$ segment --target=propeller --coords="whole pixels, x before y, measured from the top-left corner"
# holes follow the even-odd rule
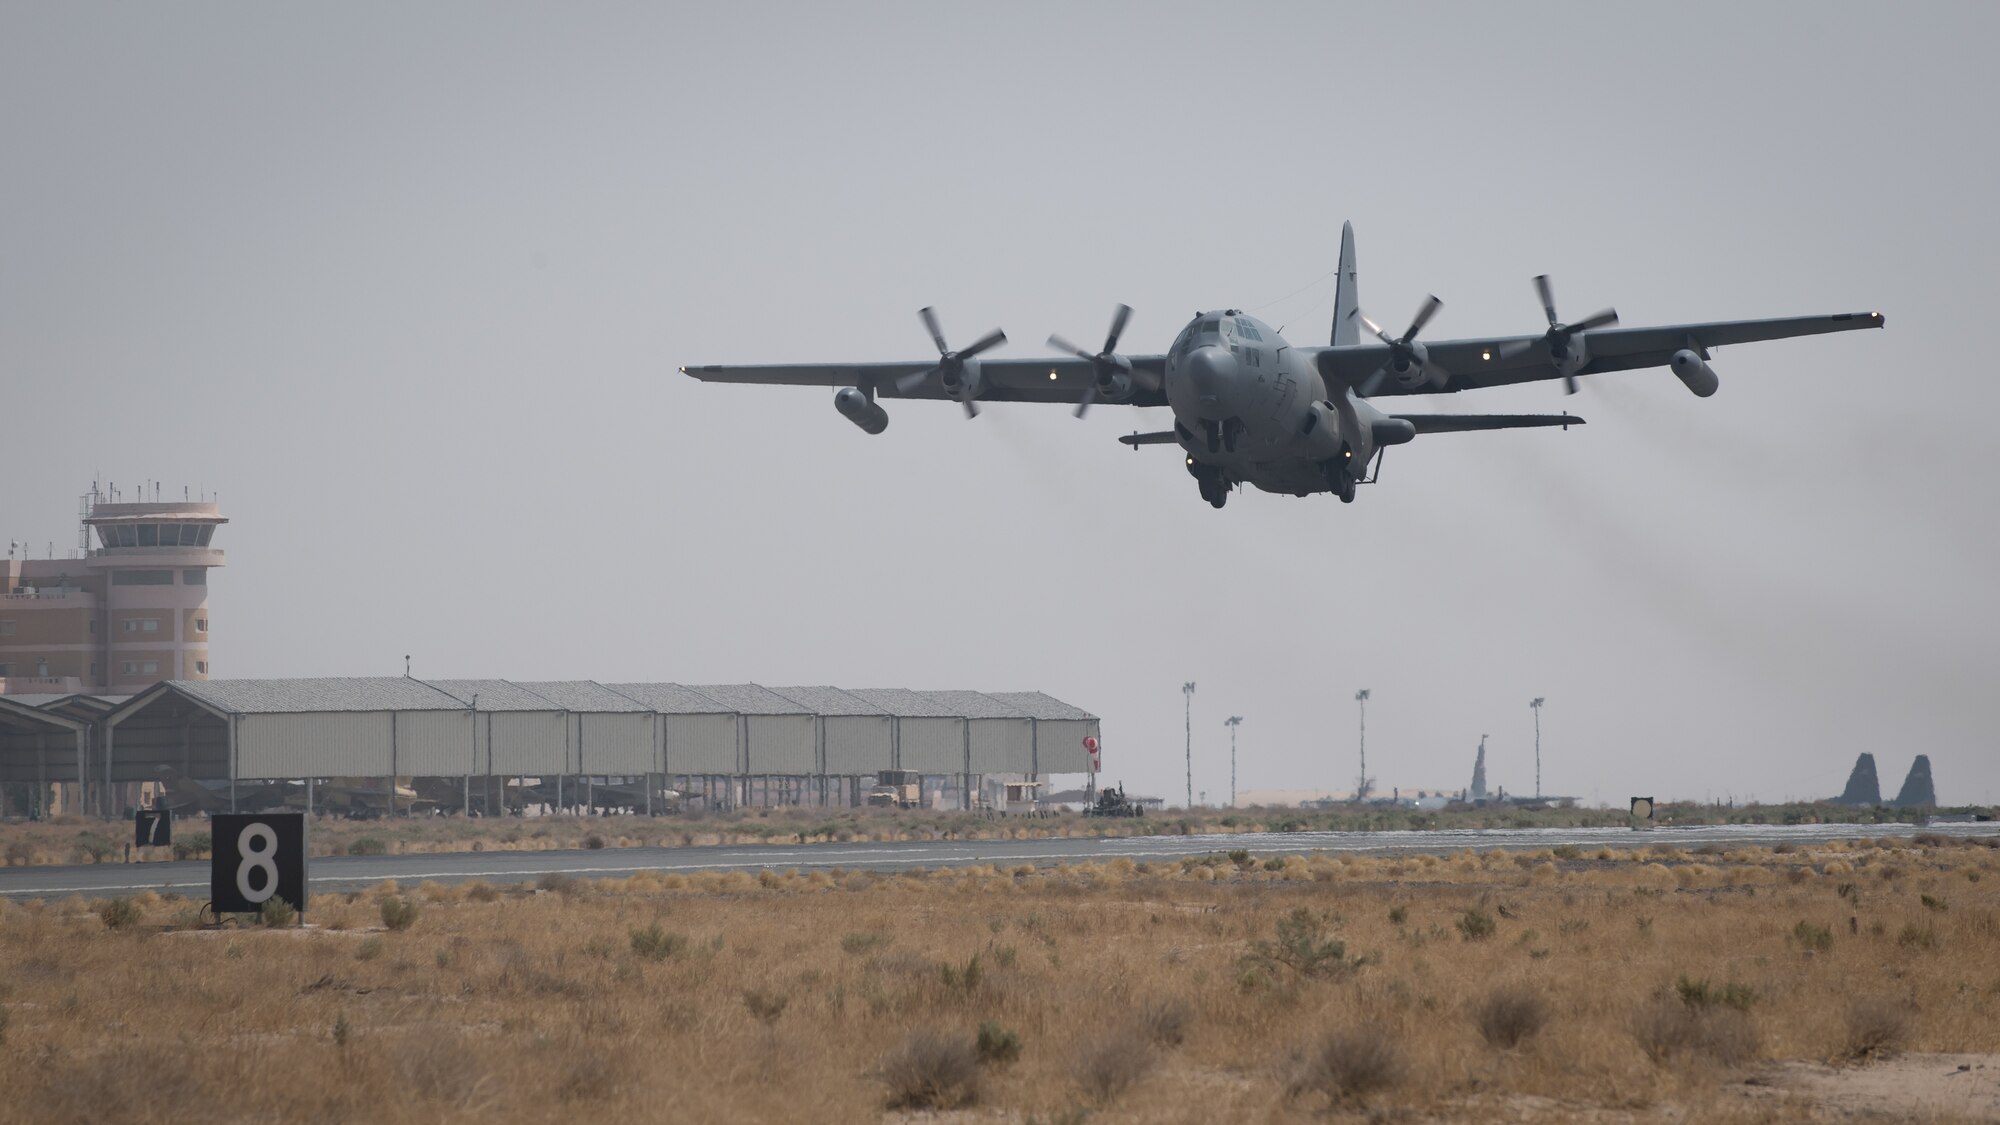
[[[1542,304],[1549,328],[1542,336],[1501,345],[1496,354],[1503,361],[1512,359],[1539,344],[1546,345],[1552,361],[1563,374],[1566,394],[1575,394],[1577,390],[1575,376],[1565,361],[1569,360],[1571,339],[1575,334],[1618,324],[1619,318],[1615,309],[1607,308],[1571,325],[1559,321],[1555,311],[1549,275],[1536,275],[1533,280]]]
[[[1092,404],[1101,396],[1119,397],[1115,392],[1120,377],[1130,380],[1133,375],[1131,363],[1116,354],[1116,347],[1133,311],[1130,307],[1121,303],[1115,307],[1111,324],[1102,349],[1094,355],[1059,335],[1052,333],[1047,342],[1050,348],[1072,354],[1092,364],[1094,372],[1093,382],[1085,391],[1074,413],[1076,418],[1083,418]]]
[[[1391,348],[1391,359],[1368,378],[1360,390],[1362,397],[1372,397],[1394,369],[1400,371],[1422,368],[1432,380],[1441,385],[1448,376],[1447,372],[1429,362],[1427,350],[1414,339],[1442,306],[1442,300],[1431,294],[1417,312],[1408,328],[1400,338],[1390,336],[1385,330],[1357,309],[1355,313],[1369,330]]]
[[[976,417],[978,412],[975,402],[978,386],[966,387],[966,362],[1007,340],[1004,330],[996,329],[960,351],[952,351],[946,343],[933,308],[927,306],[918,312],[939,352],[939,363],[928,370],[901,377],[895,384],[899,392],[907,394],[935,375],[948,394],[962,403],[968,419]]]

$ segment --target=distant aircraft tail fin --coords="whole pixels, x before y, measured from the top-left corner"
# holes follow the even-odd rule
[[[1332,325],[1331,344],[1335,346],[1352,345],[1359,342],[1358,294],[1353,231],[1351,222],[1344,222],[1340,248],[1335,306]]]

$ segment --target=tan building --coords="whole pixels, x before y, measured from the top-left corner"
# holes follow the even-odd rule
[[[208,571],[224,564],[224,552],[211,544],[217,527],[227,522],[214,503],[189,501],[130,503],[109,501],[96,488],[83,499],[84,548],[66,560],[8,557],[0,574],[0,694],[91,692],[129,695],[165,679],[202,680],[210,677]]]

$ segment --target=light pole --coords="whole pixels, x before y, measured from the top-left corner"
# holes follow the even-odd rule
[[[1236,764],[1236,729],[1244,719],[1240,716],[1232,716],[1225,720],[1225,725],[1230,729],[1231,745],[1231,770],[1230,807],[1235,808],[1237,801]]]
[[[1545,702],[1544,697],[1535,697],[1529,704],[1534,715],[1535,725],[1535,793],[1537,800],[1542,796],[1539,736],[1539,713]]]
[[[1371,694],[1368,689],[1360,689],[1354,697],[1358,704],[1360,716],[1360,771],[1355,792],[1355,800],[1358,804],[1366,799],[1368,787],[1365,759],[1365,705]]]
[[[1196,688],[1195,682],[1191,681],[1183,683],[1184,703],[1184,719],[1186,730],[1187,803],[1186,807],[1192,811],[1193,805],[1191,743],[1191,700]]]

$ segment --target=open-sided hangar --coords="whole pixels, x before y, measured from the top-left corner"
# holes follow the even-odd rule
[[[1034,778],[1089,769],[1082,738],[1099,734],[1097,717],[1040,693],[921,692],[912,690],[573,682],[384,678],[163,681],[91,722],[11,708],[0,736],[0,778],[94,785],[156,781],[169,772],[210,787],[224,801],[251,783],[372,778],[391,803],[408,790],[388,778],[453,782],[424,788],[427,794],[463,793],[472,809],[500,811],[511,791],[563,792],[642,781],[700,795],[717,808],[747,803],[859,805],[878,770],[897,768],[924,773],[959,804],[968,804],[987,778]]]

